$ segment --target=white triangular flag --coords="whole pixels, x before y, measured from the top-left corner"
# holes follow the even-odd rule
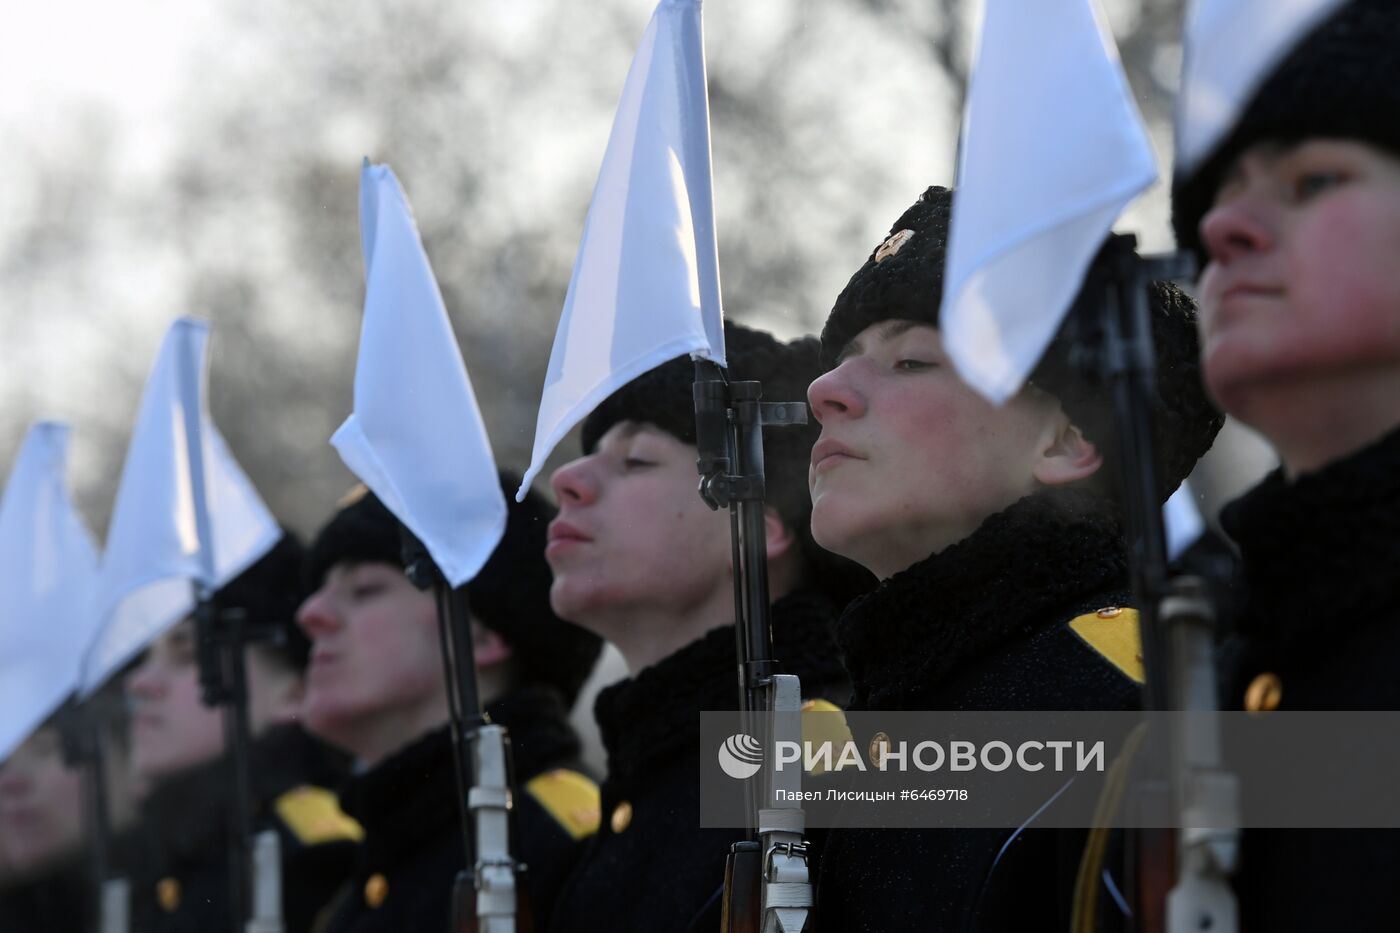
[[[364,313],[354,387],[354,411],[330,439],[346,464],[422,542],[447,580],[456,587],[474,577],[498,545],[506,523],[506,505],[486,430],[439,291],[404,192],[390,168],[365,161],[362,171],[360,203],[362,241],[367,280]]]
[[[521,499],[557,443],[584,416],[621,386],[665,361],[686,354],[725,364],[712,187],[708,108],[700,0],[661,0],[644,34],[628,74],[592,200],[546,374],[530,465],[517,497]]]
[[[1016,393],[1049,344],[1080,287],[1085,272],[1123,208],[1158,177],[1152,146],[1119,62],[1115,46],[1096,0],[1039,0],[1035,3],[988,2],[967,101],[940,319],[944,345],[964,381],[998,405]]]
[[[1176,151],[1174,175],[1187,176],[1217,147],[1264,80],[1307,32],[1343,4],[1344,0],[1193,0],[1188,10],[1183,45],[1183,73],[1176,106]]]
[[[267,552],[283,533],[227,447],[209,415],[206,404],[208,323],[183,317],[170,326],[144,390],[122,472],[99,573],[97,604],[101,630],[84,663],[83,691],[88,694],[159,635],[194,609],[194,582],[216,591]]]
[[[93,538],[67,495],[65,481],[69,434],[68,425],[42,421],[31,427],[20,449],[0,503],[0,649],[0,762],[4,759],[78,687],[84,648],[91,642],[96,622],[92,604],[97,572],[97,553]]]

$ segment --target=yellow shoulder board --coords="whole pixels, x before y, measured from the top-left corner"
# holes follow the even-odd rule
[[[1131,608],[1108,607],[1097,611],[1081,615],[1070,622],[1071,629],[1090,647],[1110,662],[1129,678],[1140,684],[1145,681],[1138,610]]]
[[[340,841],[361,842],[364,834],[359,824],[340,809],[335,795],[326,789],[304,784],[287,792],[276,799],[275,806],[277,814],[301,843],[308,846]]]
[[[839,750],[853,739],[843,711],[836,705],[824,699],[817,698],[804,701],[801,707],[802,717],[802,739],[810,747],[817,747],[827,742],[831,743],[834,753],[839,755]],[[810,774],[816,775],[826,771],[819,760],[814,764]]]
[[[568,769],[556,769],[538,775],[527,782],[526,791],[540,803],[576,841],[591,835],[597,831],[600,819],[600,794],[596,783],[584,775]]]

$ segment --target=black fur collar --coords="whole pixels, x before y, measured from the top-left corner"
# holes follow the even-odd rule
[[[648,768],[679,755],[697,753],[700,711],[737,709],[738,699],[737,663],[734,625],[715,629],[657,663],[601,691],[595,702],[595,714],[608,756],[608,780],[627,780]],[[775,655],[785,671],[801,676],[804,697],[821,696],[836,700],[844,699],[845,674],[830,630],[836,613],[828,599],[812,589],[803,589],[786,596],[773,604],[771,616]]]
[[[1400,600],[1400,430],[1396,430],[1358,453],[1291,482],[1278,469],[1222,512],[1222,526],[1240,545],[1248,596],[1247,609],[1239,624],[1240,631],[1254,639],[1271,644],[1303,664],[1324,654],[1326,645],[1337,641],[1334,626],[1343,619],[1350,630],[1363,626],[1367,620],[1393,619]]]
[[[568,720],[568,713],[561,695],[555,688],[534,684],[529,684],[488,705],[486,712],[491,721],[505,727],[510,737],[513,771],[516,782],[522,784],[545,770],[561,767],[579,769],[580,742]]]
[[[1083,490],[1046,490],[1025,498],[987,519],[972,535],[884,581],[872,592],[853,602],[838,622],[837,633],[854,685],[853,709],[919,709],[946,676],[967,662],[991,653],[1008,641],[1065,621],[1064,614],[1092,593],[1125,587],[1129,575],[1119,520],[1099,496]]]
[[[435,840],[460,839],[460,818],[458,812],[451,736],[448,726],[443,725],[427,733],[367,771],[352,778],[340,792],[341,808],[361,824],[366,834],[358,861],[378,871],[394,865]]]
[[[378,866],[390,865],[408,856],[428,841],[460,834],[460,821],[450,728],[445,725],[432,730],[366,772],[353,778],[341,792],[342,807],[365,828],[366,863]],[[505,726],[510,735],[515,779],[518,785],[550,767],[575,766],[580,743],[567,722],[563,704],[556,691],[530,685],[488,705],[485,712],[493,722]]]
[[[168,778],[156,785],[142,806],[143,823],[152,831],[162,857],[174,863],[222,856],[227,842],[227,804],[231,780],[227,761],[222,757]],[[285,724],[271,727],[249,747],[249,775],[254,809],[253,820],[255,827],[267,819],[277,796],[304,783],[335,788],[348,770],[346,759],[309,736],[297,725]]]

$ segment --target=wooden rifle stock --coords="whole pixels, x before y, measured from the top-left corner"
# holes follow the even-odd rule
[[[726,860],[721,931],[725,933],[759,933],[761,924],[762,896],[762,847],[757,841],[743,841],[734,844]]]
[[[1160,828],[1143,828],[1132,832],[1132,851],[1127,854],[1131,861],[1132,882],[1130,886],[1136,895],[1133,919],[1134,933],[1164,933],[1167,929],[1167,897],[1176,882],[1176,830]]]

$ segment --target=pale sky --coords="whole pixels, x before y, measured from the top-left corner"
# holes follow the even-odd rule
[[[27,180],[52,159],[84,159],[79,129],[94,113],[106,118],[102,162],[124,188],[147,192],[164,181],[167,154],[179,138],[180,104],[189,116],[192,79],[238,87],[240,56],[231,47],[238,31],[227,24],[247,0],[0,0],[0,178],[0,226],[25,212]],[[101,208],[93,210],[86,233],[97,245],[87,251],[89,267],[63,266],[48,285],[22,297],[0,295],[0,301],[26,301],[22,332],[0,335],[0,387],[12,391],[0,404],[75,421],[76,470],[87,477],[111,473],[111,466],[86,458],[84,423],[98,407],[125,409],[135,403],[113,395],[106,379],[114,334],[119,334],[131,370],[152,356],[166,322],[187,308],[170,307],[170,285],[186,272],[175,256],[160,252],[146,231],[110,227]],[[870,208],[868,240],[926,183],[952,179],[945,127],[931,101],[927,123],[909,127],[910,100],[929,93],[927,63],[902,57],[883,66],[879,91],[863,98],[860,115],[868,134],[847,144],[888,150],[887,174],[905,179],[891,203]],[[527,215],[560,198],[556,189],[578,177],[592,178],[607,129],[606,114],[589,114],[540,138],[522,139],[517,160],[531,170],[531,183],[511,186],[481,203],[480,210]],[[711,0],[706,28],[711,61],[743,86],[744,55],[728,51],[740,46],[750,55],[756,39],[796,16],[801,29],[830,27],[801,0]],[[487,21],[501,49],[530,46],[524,39],[539,22],[575,0],[469,0],[473,16]],[[793,70],[811,69],[813,84],[828,72],[862,74],[873,48],[890,49],[889,38],[861,33],[855,20],[838,41],[826,43],[829,59],[792,62]],[[1163,249],[1170,244],[1164,184],[1131,206],[1119,228],[1137,230],[1145,250]],[[341,129],[349,165],[375,145],[353,120]],[[1103,0],[1110,19],[1120,30],[1131,23],[1132,0]],[[655,0],[622,0],[639,36]],[[803,324],[779,315],[754,319],[788,337]],[[827,292],[834,294],[844,280],[844,270],[833,270]],[[520,120],[501,124],[507,132],[533,125]],[[1165,168],[1170,140],[1156,139]],[[605,79],[621,87],[623,69]],[[109,323],[102,330],[91,325],[94,315]],[[10,454],[0,438],[0,466]],[[408,179],[410,191],[430,190]],[[725,200],[722,177],[716,199]],[[80,300],[93,307],[69,308]]]
[[[0,0],[0,123],[9,138],[15,133],[32,140],[61,129],[64,112],[90,108],[105,111],[122,125],[128,139],[121,155],[133,169],[147,169],[161,157],[168,133],[161,118],[178,89],[177,80],[183,62],[197,42],[209,35],[216,23],[217,8],[214,4],[171,0],[42,0]]]

